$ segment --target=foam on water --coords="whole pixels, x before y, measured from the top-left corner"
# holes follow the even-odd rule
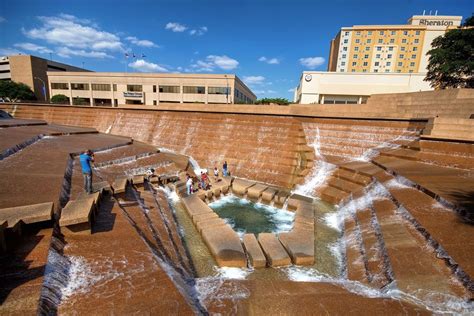
[[[174,204],[179,202],[181,200],[176,192],[177,191],[172,190],[168,187],[154,187],[155,189],[162,190],[165,194],[168,200],[172,202]]]

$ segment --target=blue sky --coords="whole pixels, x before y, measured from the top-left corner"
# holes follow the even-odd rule
[[[0,55],[15,53],[31,54],[58,61],[86,68],[95,71],[127,71],[172,72],[235,73],[248,84],[259,97],[284,97],[291,100],[293,95],[291,91],[297,85],[301,72],[305,70],[326,70],[330,41],[341,27],[364,24],[404,24],[411,15],[422,14],[423,10],[438,10],[438,15],[461,15],[465,18],[474,12],[474,0],[417,0],[379,1],[365,0],[354,1],[248,0],[241,1],[215,0],[170,0],[138,1],[120,0],[42,1],[0,0]],[[131,56],[126,60],[125,52]]]

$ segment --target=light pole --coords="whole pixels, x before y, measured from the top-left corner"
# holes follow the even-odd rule
[[[42,91],[44,98],[45,102],[47,102],[46,89],[46,88],[44,80],[42,80],[42,79],[38,77],[34,77],[34,79],[36,79],[42,82]]]

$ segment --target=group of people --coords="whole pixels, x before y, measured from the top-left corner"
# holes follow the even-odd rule
[[[211,186],[208,172],[201,171],[200,178],[201,179],[197,179],[192,177],[188,174],[186,174],[186,184],[187,194],[190,195],[199,189],[206,190],[210,189]],[[227,161],[225,161],[222,168],[222,172],[223,176],[228,176],[229,174],[228,168]],[[219,171],[217,167],[215,167],[213,171],[214,177],[215,182],[219,181]],[[197,188],[194,187],[195,180],[197,180],[198,184]]]

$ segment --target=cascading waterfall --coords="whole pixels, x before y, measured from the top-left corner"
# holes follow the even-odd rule
[[[316,136],[312,145],[317,159],[317,162],[313,168],[312,172],[307,176],[304,183],[300,185],[297,185],[293,191],[295,193],[303,195],[312,196],[316,188],[320,187],[332,173],[336,166],[325,161],[324,157],[321,153],[321,141],[319,128],[317,126],[316,131]]]

